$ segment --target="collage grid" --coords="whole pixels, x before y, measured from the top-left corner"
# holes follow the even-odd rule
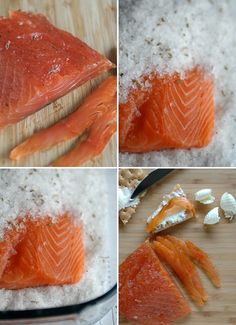
[[[236,199],[235,109],[236,105],[236,1],[230,0],[0,0],[0,238],[0,324],[112,325],[165,325],[176,324],[197,325],[220,324],[231,325],[236,323],[235,232]]]

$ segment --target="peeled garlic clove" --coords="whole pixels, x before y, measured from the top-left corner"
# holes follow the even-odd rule
[[[207,225],[212,225],[218,223],[220,220],[219,212],[219,208],[217,207],[214,208],[208,212],[204,219],[204,222],[203,223]]]
[[[225,192],[222,196],[220,202],[220,206],[224,212],[224,214],[225,218],[232,220],[233,218],[236,214],[236,201],[234,197],[229,193]]]
[[[203,204],[210,204],[214,202],[215,201],[215,197],[212,196],[212,190],[210,189],[202,189],[195,193],[195,200],[198,201]]]

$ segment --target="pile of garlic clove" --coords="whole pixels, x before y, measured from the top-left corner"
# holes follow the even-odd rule
[[[221,197],[220,203],[220,207],[223,211],[224,213],[224,217],[227,219],[232,220],[236,214],[236,201],[234,197],[234,196],[227,192],[225,192]],[[213,194],[211,189],[202,189],[195,193],[195,200],[205,205],[213,203],[215,201],[215,197],[211,195]],[[208,212],[204,219],[203,223],[206,225],[212,225],[218,223],[220,220],[219,211],[219,207],[215,207]]]

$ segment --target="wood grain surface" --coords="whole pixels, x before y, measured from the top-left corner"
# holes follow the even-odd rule
[[[117,46],[116,35],[116,0],[0,0],[0,16],[8,15],[8,10],[15,10],[19,9],[43,14],[47,16],[49,20],[59,28],[66,30],[84,41],[93,48],[107,57],[116,64],[116,50]],[[0,166],[46,166],[60,156],[69,150],[78,140],[78,138],[57,145],[46,151],[37,153],[17,162],[9,160],[8,156],[11,149],[36,131],[51,125],[67,115],[80,105],[81,101],[108,75],[104,74],[102,76],[89,82],[47,106],[41,110],[22,121],[16,124],[0,130]],[[115,134],[103,154],[99,158],[84,165],[86,166],[116,166],[116,136]]]
[[[198,309],[191,302],[192,314],[187,318],[177,324],[196,325],[218,324],[225,325],[229,325],[236,324],[236,223],[236,219],[229,223],[222,217],[219,224],[212,226],[207,229],[203,227],[203,220],[206,213],[212,208],[219,205],[221,195],[226,191],[236,196],[236,170],[232,169],[223,170],[213,169],[209,170],[197,169],[187,170],[176,170],[150,189],[138,208],[130,223],[125,226],[120,225],[119,244],[120,254],[119,252],[120,262],[122,261],[146,239],[145,226],[146,219],[160,203],[163,195],[170,192],[172,188],[175,184],[179,183],[182,187],[191,201],[194,202],[194,194],[197,190],[205,188],[211,188],[216,199],[213,204],[205,206],[199,203],[194,203],[197,211],[197,218],[194,220],[190,220],[165,232],[183,239],[190,239],[206,251],[218,269],[222,283],[222,288],[218,289],[214,288],[203,273],[200,271],[203,283],[209,294],[209,300],[203,308]],[[120,324],[124,325],[129,324],[120,320]]]

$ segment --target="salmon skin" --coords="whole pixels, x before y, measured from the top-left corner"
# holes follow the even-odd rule
[[[0,244],[0,288],[11,289],[17,289],[49,285],[73,284],[80,280],[84,272],[84,266],[85,262],[82,227],[75,224],[73,217],[68,213],[57,218],[55,222],[49,217],[35,219],[28,217],[18,221],[21,227],[12,229],[6,231],[4,239]]]
[[[201,68],[197,67],[185,73],[183,80],[178,73],[171,75],[165,75],[161,76],[155,73],[148,76],[143,76],[142,85],[138,84],[135,88],[131,88],[128,97],[127,102],[120,104],[119,115],[119,126],[120,152],[131,152],[142,153],[158,150],[172,148],[182,148],[203,147],[208,145],[212,138],[214,129],[214,110],[213,87],[213,81]]]
[[[154,325],[160,324],[165,325],[171,324],[175,321],[188,315],[191,311],[188,303],[175,284],[155,253],[150,243],[146,240],[139,248],[126,258],[126,260],[119,266],[119,309],[120,315],[133,324]]]
[[[1,63],[0,70],[0,87],[1,91],[0,102],[0,128],[18,122],[48,104],[101,73],[112,68],[113,64],[100,54],[91,48],[79,39],[66,32],[55,27],[42,14],[35,14],[18,11],[11,11],[8,17],[0,17],[0,59]]]
[[[76,155],[74,150],[70,153],[71,157],[68,161],[68,167],[72,164],[80,165],[87,160],[101,153],[104,147],[110,139],[111,135],[115,132],[116,128],[114,126],[116,122],[117,80],[116,76],[110,76],[101,83],[96,90],[91,93],[80,106],[72,114],[48,128],[39,131],[13,149],[10,154],[11,159],[16,160],[40,150],[45,150],[56,144],[73,138],[82,134],[87,130],[90,130],[88,139],[82,144],[76,145]]]

